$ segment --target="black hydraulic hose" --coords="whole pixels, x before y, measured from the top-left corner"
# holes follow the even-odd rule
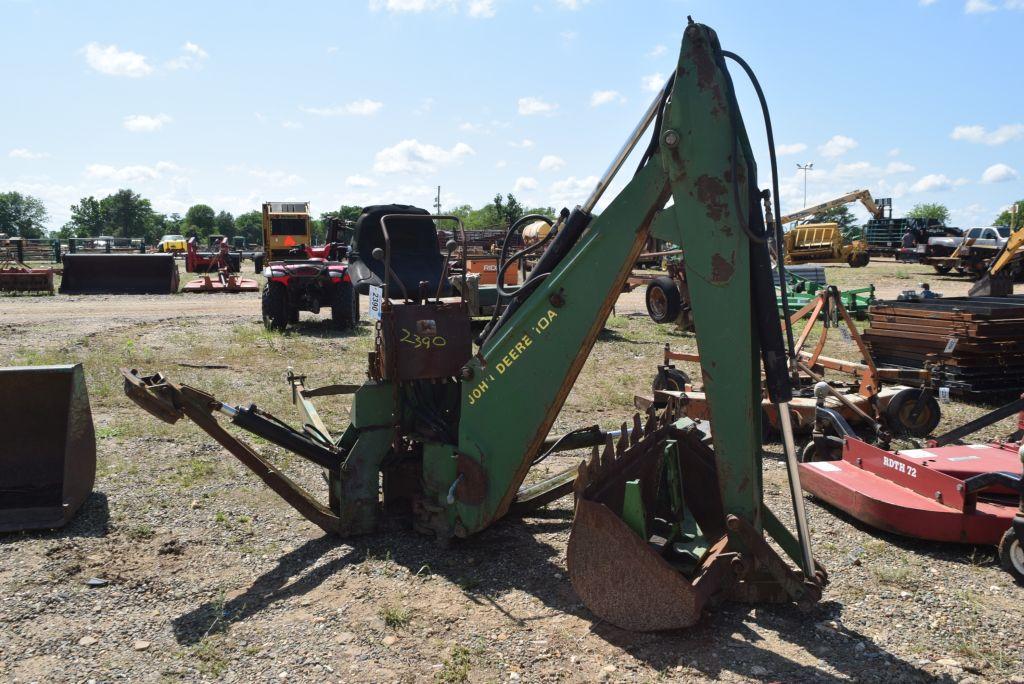
[[[752,69],[746,61],[733,52],[723,51],[723,55],[737,63],[745,72],[754,88],[761,106],[765,127],[771,167],[773,196],[775,239],[780,292],[789,353],[791,360],[795,359],[795,345],[792,327],[785,274],[781,218],[781,207],[779,197],[779,181],[776,150],[770,113],[763,90]]]
[[[634,175],[638,174],[646,165],[656,152],[660,144],[660,136],[665,108],[673,87],[676,74],[674,71],[669,77],[662,92],[661,100],[661,104],[655,119],[651,139],[643,155],[636,171]]]
[[[514,290],[504,290],[504,284],[505,272],[508,266],[524,256],[533,252],[545,245],[553,238],[556,231],[555,226],[561,223],[561,219],[554,224],[550,218],[541,214],[529,214],[522,217],[512,224],[506,234],[499,256],[499,268],[496,283],[498,295],[502,297],[511,297],[521,290],[522,286]],[[528,221],[543,221],[552,227],[547,234],[538,242],[524,248],[506,259],[507,248],[512,236]]]

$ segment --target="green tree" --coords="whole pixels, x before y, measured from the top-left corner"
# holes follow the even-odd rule
[[[325,226],[329,218],[337,217],[347,221],[356,221],[362,213],[362,207],[353,205],[342,205],[337,211],[330,211],[320,214],[319,219]]]
[[[24,195],[18,192],[0,193],[0,233],[32,239],[44,237],[48,216],[45,206],[41,200],[29,195]]]
[[[524,215],[524,210],[522,206],[512,193],[508,193],[504,201],[500,194],[496,195],[493,200],[494,212],[497,217],[499,222],[507,227]]]
[[[263,241],[262,230],[262,212],[255,210],[241,214],[235,218],[234,222],[236,234],[243,236],[248,244],[260,245]]]
[[[81,198],[79,203],[71,206],[71,216],[69,222],[61,229],[61,233],[66,233],[66,237],[93,237],[101,235],[104,231],[104,221],[99,200],[92,196]]]
[[[235,235],[235,219],[231,213],[224,211],[217,212],[214,223],[215,232],[229,237]]]
[[[129,189],[121,189],[99,201],[99,208],[103,223],[104,230],[114,237],[139,238],[150,238],[153,225],[154,214],[150,201]]]
[[[1016,229],[1024,224],[1024,200],[1020,200],[1014,204],[1017,208],[1016,217],[1013,216],[1013,204],[1008,208],[999,214],[994,220],[993,225],[999,225],[1010,226]]]
[[[948,223],[950,219],[950,214],[948,208],[942,204],[934,203],[922,203],[914,206],[906,215],[907,218],[930,219],[937,219],[944,225]]]
[[[193,230],[202,238],[214,233],[216,214],[212,207],[204,204],[197,204],[192,206],[187,210],[184,221],[187,230]]]

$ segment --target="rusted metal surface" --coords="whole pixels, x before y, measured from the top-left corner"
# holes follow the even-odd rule
[[[0,291],[9,292],[29,292],[54,294],[54,270],[50,268],[31,268],[21,262],[0,260]]]
[[[4,426],[3,438],[0,442],[0,531],[56,528],[68,522],[92,491],[96,462],[96,443],[84,373],[81,364],[69,365],[0,368],[0,425]]]
[[[463,302],[432,302],[424,304],[403,304],[395,306],[385,306],[380,323],[376,357],[380,379],[384,380],[405,381],[421,379],[434,379],[457,376],[471,355],[472,336],[468,311]]]

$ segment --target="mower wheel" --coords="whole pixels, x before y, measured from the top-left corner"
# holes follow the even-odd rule
[[[818,460],[818,450],[816,445],[813,440],[807,442],[798,454],[798,461],[805,463],[813,462]]]
[[[677,318],[681,310],[681,298],[677,285],[672,278],[665,276],[659,276],[649,283],[646,290],[646,306],[650,318],[657,323],[673,323]]]
[[[937,274],[944,275],[949,274],[953,267],[952,264],[941,264],[937,263],[932,265]]]
[[[933,395],[927,393],[921,398],[921,390],[914,388],[903,389],[892,397],[884,412],[888,427],[896,436],[926,437],[936,428],[940,420],[941,414],[939,404]],[[919,402],[922,403],[915,418],[913,415]]]
[[[1017,536],[1015,529],[1012,525],[1005,532],[998,546],[998,556],[1001,567],[1012,575],[1016,581],[1024,583],[1024,546]]]
[[[652,393],[660,390],[681,391],[685,391],[685,385],[690,383],[690,377],[684,372],[674,368],[660,368],[652,383]]]
[[[343,330],[351,330],[357,326],[359,320],[358,295],[351,282],[342,281],[336,288],[331,304],[332,320],[336,328]]]
[[[285,285],[275,282],[270,282],[265,287],[262,294],[262,316],[264,324],[267,330],[285,330],[290,320],[290,315],[287,297],[287,291]]]

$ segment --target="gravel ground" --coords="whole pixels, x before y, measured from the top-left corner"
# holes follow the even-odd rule
[[[85,361],[98,440],[99,468],[95,492],[73,522],[61,531],[0,535],[0,679],[7,681],[472,681],[1024,681],[1024,627],[1015,620],[1024,590],[994,564],[992,550],[904,540],[869,529],[807,498],[814,548],[832,578],[821,603],[807,614],[788,606],[720,605],[689,631],[659,634],[630,634],[594,620],[576,598],[566,576],[564,559],[572,499],[564,498],[532,518],[505,521],[445,550],[411,531],[345,541],[321,535],[191,425],[163,426],[123,398],[115,372],[120,364],[156,370],[238,402],[250,399],[290,420],[293,416],[282,376],[286,365],[317,372],[314,384],[358,380],[372,336],[365,325],[355,337],[336,336],[314,319],[290,335],[268,335],[258,325],[258,296],[0,298],[0,364]],[[646,390],[666,335],[678,348],[692,348],[694,338],[660,330],[637,314],[643,299],[627,294],[571,396],[555,430],[596,422],[609,426],[628,416],[633,393]],[[849,268],[836,277],[869,277],[894,289],[924,275],[920,267],[875,263],[854,275]],[[785,467],[771,452],[764,467],[767,504],[787,519]],[[283,464],[311,491],[323,493],[315,470],[284,458]],[[985,409],[966,405],[946,405],[942,429]],[[230,369],[202,371],[176,363],[222,363]],[[562,454],[545,464],[551,471],[572,464],[572,456]],[[329,426],[342,423],[344,410],[325,410]]]

